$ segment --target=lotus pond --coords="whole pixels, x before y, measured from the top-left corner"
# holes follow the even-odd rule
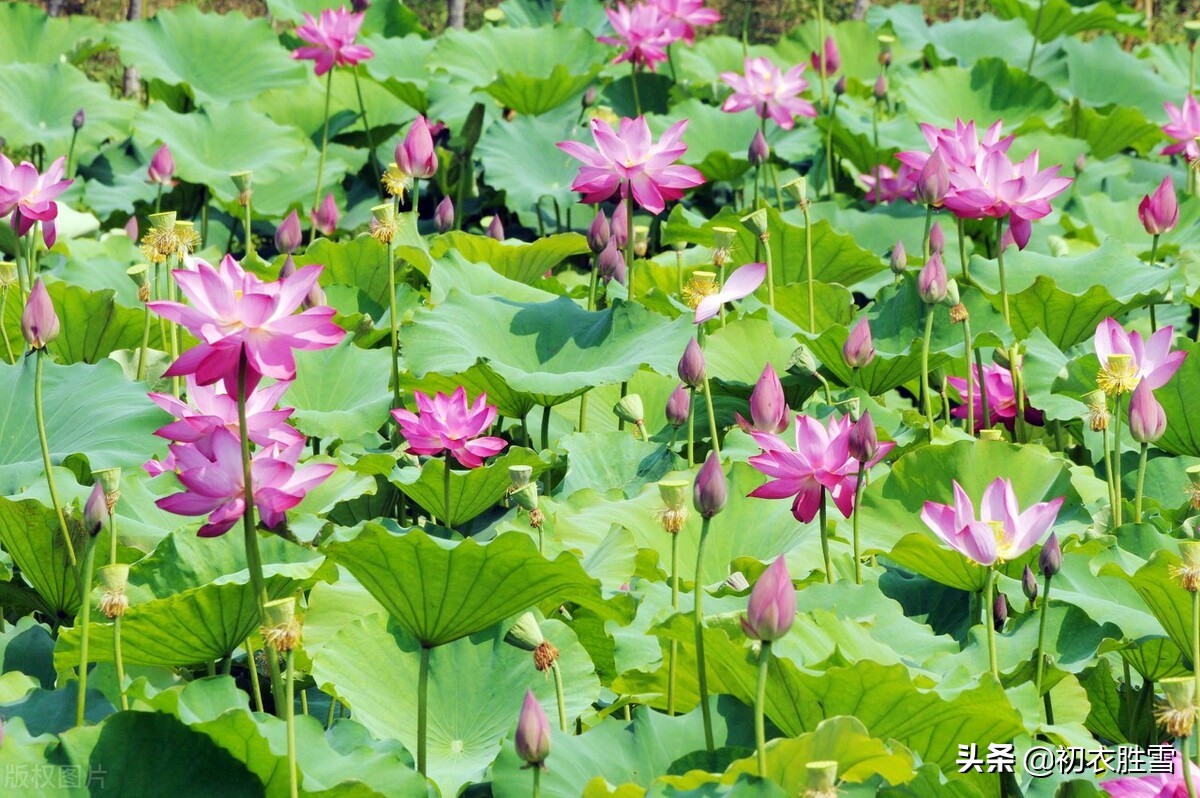
[[[765,44],[698,0],[503,0],[479,29],[432,33],[402,4],[267,0],[267,17],[204,13],[187,4],[127,22],[48,16],[35,4],[0,3],[0,723],[0,785],[12,796],[468,796],[472,798],[1189,796],[1200,788],[1196,719],[1200,680],[1200,218],[1200,105],[1194,97],[1198,23],[1164,26],[1151,7],[1063,0],[992,0],[987,13],[929,22],[918,4],[874,5],[861,20],[814,18]]]

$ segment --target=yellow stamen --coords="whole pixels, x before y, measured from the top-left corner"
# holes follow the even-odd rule
[[[704,298],[717,294],[720,287],[716,279],[716,273],[704,271],[696,271],[683,289],[683,300],[693,311]]]

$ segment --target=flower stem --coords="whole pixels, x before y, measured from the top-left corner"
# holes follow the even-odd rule
[[[926,307],[927,312],[921,357],[922,373],[921,391],[923,399],[923,411],[929,426],[931,439],[935,430],[935,419],[932,412],[931,392],[929,382],[929,354],[934,320],[935,306],[930,305]]]
[[[980,429],[991,427],[991,419],[988,395],[984,383],[984,374],[981,350],[978,348],[974,348],[974,358],[978,375],[982,415],[982,419],[979,422]]]
[[[765,722],[764,717],[767,681],[771,654],[771,641],[762,641],[759,655],[757,687],[754,718],[759,778],[766,778]]]
[[[548,405],[543,406],[540,431],[541,430],[542,448],[546,450],[550,450],[549,427],[551,407]]]
[[[704,381],[704,391],[709,424],[712,441],[712,450],[716,455],[720,460],[720,445],[718,435],[718,430],[714,407],[711,392],[711,385],[706,373]]]
[[[1157,258],[1157,251],[1159,239],[1159,233],[1152,236],[1152,246],[1148,265],[1155,266]],[[1149,313],[1152,333],[1157,331],[1157,325],[1155,309],[1155,305],[1152,301],[1149,307]]]
[[[824,8],[824,0],[818,0],[818,33],[819,41],[818,45],[820,56],[818,64],[819,68],[818,72],[820,81],[821,91],[821,98],[822,106],[828,102],[825,50],[826,31]]]
[[[985,581],[985,604],[983,608],[984,624],[986,629],[990,669],[993,676],[998,682],[1000,680],[997,659],[995,633],[995,625],[992,618],[992,609],[994,605],[994,566],[988,566]]]
[[[1135,496],[1135,523],[1141,524],[1143,518],[1142,509],[1142,505],[1144,482],[1148,456],[1148,443],[1142,442],[1140,448],[1140,454]]]
[[[833,198],[835,192],[834,173],[833,139],[836,122],[836,109],[840,98],[835,94],[829,113],[829,127],[827,132],[826,153],[826,175],[827,195],[829,199]],[[822,38],[822,51],[824,46]]]
[[[695,389],[689,387],[690,397],[689,405],[688,424],[687,458],[689,468],[695,464],[694,449],[695,425]]]
[[[1115,400],[1114,425],[1113,458],[1114,471],[1113,475],[1115,504],[1113,510],[1116,526],[1120,526],[1123,522],[1122,476],[1121,451],[1121,428],[1122,398],[1118,394]]]
[[[960,261],[964,283],[970,283],[971,281],[969,274],[968,262],[966,252],[966,240],[964,226],[964,220],[960,218],[956,218],[957,227]]]
[[[1200,591],[1192,591],[1192,663],[1200,662]],[[1200,688],[1200,668],[1193,666],[1193,672],[1196,687]],[[1200,745],[1197,745],[1196,762],[1200,767]]]
[[[675,708],[678,641],[672,640],[669,652],[668,677],[667,710],[669,716],[674,716]],[[671,549],[671,577],[672,607],[674,612],[678,612],[679,606],[679,532],[672,534]]]
[[[922,251],[923,263],[928,261],[930,254],[930,236],[933,212],[933,205],[926,205],[926,212],[924,226],[924,230],[922,242]]]
[[[431,648],[422,643],[421,647],[419,677],[418,682],[418,720],[417,767],[419,773],[426,776],[427,744],[428,686],[429,667]]]
[[[1193,782],[1191,763],[1188,761],[1189,755],[1188,756],[1189,741],[1194,737],[1194,733],[1181,741],[1182,748],[1180,760],[1180,765],[1183,772],[1183,776],[1188,798],[1196,798],[1195,786]],[[1199,746],[1196,751],[1200,752]],[[1200,758],[1199,752],[1196,757]]]
[[[1110,507],[1115,507],[1116,503],[1114,481],[1114,476],[1112,455],[1112,451],[1109,440],[1107,427],[1106,425],[1102,431],[1102,445],[1104,457],[1106,482],[1110,501]],[[1115,509],[1110,514],[1112,517],[1112,528],[1115,529],[1116,525]]]
[[[290,794],[291,798],[298,798],[298,772],[296,758],[296,746],[294,696],[294,651],[290,649],[286,653],[285,700],[285,718],[287,730],[287,746]]]
[[[967,432],[972,435],[976,434],[975,400],[975,377],[971,373],[970,365],[968,360],[967,369],[968,373],[967,386]],[[963,319],[965,352],[970,353],[972,349],[972,338],[969,319]]]
[[[820,490],[820,496],[818,514],[819,529],[823,560],[826,577],[826,583],[830,584],[834,581],[828,534],[826,497],[826,491],[823,486]]]
[[[255,649],[249,637],[245,643],[252,693],[255,703],[256,710],[260,712],[264,712],[264,707],[259,679],[259,675],[256,662]]]
[[[244,256],[249,257],[252,251],[252,208],[250,199],[247,197],[244,207]]]
[[[114,620],[114,661],[118,683],[119,699],[122,710],[128,710],[129,706],[128,697],[126,693],[124,682],[125,676],[121,638],[122,617],[118,615]]]
[[[1035,656],[1035,685],[1038,696],[1042,695],[1042,686],[1044,669],[1045,651],[1044,645],[1046,622],[1048,612],[1051,580],[1051,576],[1048,574],[1044,576],[1042,600],[1040,610],[1038,641]]]
[[[1030,52],[1027,63],[1026,72],[1031,74],[1036,53],[1038,41],[1038,37],[1040,30],[1044,8],[1045,0],[1039,0],[1038,7],[1032,31],[1032,43]]]
[[[373,136],[368,120],[359,77],[356,65],[352,71],[354,78],[356,92],[364,128],[369,151],[369,159],[375,179],[376,190],[381,190],[381,174],[379,170]]]
[[[327,74],[323,122],[322,144],[318,164],[315,196],[312,208],[315,217],[311,220],[309,243],[314,242],[316,235],[316,229],[315,213],[321,203],[321,193],[323,186],[323,175],[326,158],[329,134],[330,108],[333,72],[331,68]]]
[[[1024,443],[1028,437],[1025,422],[1025,393],[1023,381],[1023,361],[1018,347],[1015,343],[1009,351],[1010,374],[1017,406],[1017,411],[1014,420],[1014,438],[1016,443]]]
[[[56,515],[70,564],[73,568],[77,566],[77,558],[58,495],[52,471],[52,467],[43,411],[42,382],[44,349],[39,349],[36,354],[35,367],[34,396],[35,416],[51,502]]]
[[[147,304],[144,303],[144,314],[142,338],[137,364],[136,378],[139,382],[145,380],[148,354],[148,346],[151,327],[151,314]]]
[[[91,589],[95,558],[95,538],[91,538],[87,541],[83,573],[82,601],[80,612],[80,624],[81,632],[79,681],[76,708],[76,726],[84,725],[88,675],[91,597]]]
[[[1006,324],[1011,326],[1011,321],[1004,260],[1003,231],[1004,225],[1004,217],[999,217],[996,223],[997,259],[1002,300],[1003,313]]]
[[[773,259],[769,240],[764,235],[763,239],[764,257],[767,269],[766,279],[768,292],[768,303],[772,309],[775,307],[775,287],[774,278]],[[810,317],[814,309],[813,296],[811,292],[812,288],[811,282],[809,285],[810,292],[808,297]]]
[[[3,338],[6,355],[6,362],[12,364],[16,364],[16,357],[11,345],[7,332],[7,328],[2,323],[5,316],[9,287],[6,285],[0,288],[0,334]]]
[[[555,685],[559,721],[561,730],[565,733],[569,733],[565,703],[565,697],[562,676],[558,661],[551,664]]]
[[[628,191],[626,199],[626,226],[627,238],[625,250],[627,284],[627,295],[630,302],[635,302],[635,256],[634,245],[635,241],[634,220],[634,199],[631,179],[626,185]]]
[[[637,84],[637,65],[636,60],[631,60],[631,85],[635,108],[635,116],[642,116],[642,111],[640,101],[639,92]]]
[[[442,523],[448,529],[453,530],[451,519],[451,476],[450,455],[448,451],[445,458],[445,467],[443,477],[443,501],[444,499]]]
[[[536,765],[532,767],[533,786],[532,787],[532,798],[540,798],[540,784],[541,766]]]
[[[804,202],[801,207],[805,226],[805,264],[807,284],[807,289],[809,300],[809,332],[816,333],[814,305],[813,301],[814,289],[812,243],[811,225],[808,204]]]
[[[389,238],[386,249],[389,295],[390,344],[391,352],[391,376],[393,400],[393,407],[400,408],[399,359],[398,325],[396,295],[394,247],[393,241]]]
[[[702,608],[703,586],[702,577],[705,545],[709,530],[711,518],[703,518],[697,553],[697,565],[695,575],[694,602],[694,620],[697,654],[697,671],[699,702],[701,706],[705,738],[706,750],[711,755],[715,749],[712,727],[711,712],[708,701],[708,691],[704,652],[704,617]]]
[[[862,585],[862,566],[860,542],[859,513],[859,504],[861,499],[863,483],[863,472],[864,464],[860,463],[859,472],[856,476],[855,489],[855,498],[853,512],[853,538],[855,581],[856,585]]]

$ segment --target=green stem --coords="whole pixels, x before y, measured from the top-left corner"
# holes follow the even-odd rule
[[[706,749],[710,756],[715,749],[712,727],[711,711],[709,706],[707,680],[704,652],[704,617],[702,607],[703,586],[702,581],[704,551],[711,520],[705,516],[702,520],[701,532],[697,550],[697,565],[695,573],[694,606],[694,620],[697,654],[697,670],[699,702],[702,710]]]
[[[144,305],[144,316],[142,338],[137,364],[136,379],[139,381],[144,381],[146,377],[146,373],[148,354],[148,346],[151,327],[151,314],[148,305]]]
[[[551,409],[549,405],[543,406],[540,431],[541,431],[542,447],[545,450],[550,450],[549,428]]]
[[[252,253],[252,208],[250,199],[247,198],[244,208],[244,251],[246,258]]]
[[[969,361],[967,368],[968,373],[967,386],[967,432],[973,436],[976,432],[975,403],[975,379],[971,372]],[[969,318],[963,320],[964,332],[964,340],[965,352],[971,352],[972,346],[972,338]]]
[[[443,498],[444,502],[443,509],[444,514],[442,520],[444,526],[448,529],[454,530],[451,521],[451,475],[450,454],[448,451],[445,458],[445,466],[443,478]]]
[[[1142,504],[1144,484],[1148,455],[1148,443],[1142,442],[1140,448],[1140,454],[1135,495],[1135,523],[1141,524],[1143,516],[1142,509]]]
[[[327,730],[331,727],[334,720],[338,699],[331,695],[330,697],[329,705],[326,718],[325,727]]]
[[[120,706],[123,711],[129,709],[129,703],[124,684],[125,676],[121,638],[122,617],[118,615],[114,620],[114,630],[113,634],[114,646],[114,662],[117,675]]]
[[[1194,736],[1194,734],[1182,739],[1181,766],[1188,798],[1197,798],[1192,776],[1190,763],[1187,761],[1189,756],[1188,752],[1189,742]],[[1200,758],[1200,745],[1197,748],[1198,753],[1196,758]]]
[[[859,463],[860,470],[856,477],[855,488],[855,498],[853,512],[853,538],[855,581],[856,585],[862,585],[862,567],[860,541],[859,516],[859,504],[861,499],[863,482],[863,470],[865,464]]]
[[[73,568],[77,567],[77,558],[59,499],[53,474],[43,411],[42,383],[43,365],[45,350],[39,349],[36,353],[34,391],[35,418],[52,506],[55,512],[70,564]]]
[[[1005,323],[1011,327],[1011,319],[1009,305],[1004,258],[1003,233],[1004,223],[1004,217],[999,217],[996,223],[997,259],[1002,299],[1003,312]]]
[[[956,218],[960,261],[964,283],[969,284],[971,280],[969,272],[966,250],[965,226],[962,218]]]
[[[389,239],[387,244],[386,251],[389,293],[390,349],[391,347],[391,375],[393,402],[393,407],[401,408],[399,374],[399,352],[397,306],[396,297],[394,243]]]
[[[417,755],[417,768],[419,773],[424,776],[427,772],[426,764],[427,756],[428,684],[429,668],[431,648],[422,643],[421,649],[418,687],[418,732]]]
[[[327,74],[323,122],[322,142],[318,164],[315,196],[312,208],[314,215],[320,204],[323,185],[323,175],[327,152],[329,132],[330,110],[332,88],[333,68]],[[316,223],[314,217],[310,231],[309,243],[314,242],[316,235]]]
[[[818,0],[818,36],[819,38],[818,49],[820,55],[818,64],[819,68],[818,70],[821,89],[821,100],[823,106],[828,102],[825,50],[826,30],[825,25],[824,0]]]
[[[1115,400],[1114,425],[1113,457],[1114,475],[1114,494],[1116,501],[1113,509],[1117,527],[1123,523],[1123,500],[1121,451],[1122,445],[1121,441],[1122,399],[1121,395],[1117,395]]]
[[[696,390],[693,388],[689,388],[690,397],[689,401],[688,430],[687,452],[688,464],[689,469],[695,464],[694,448],[695,428],[695,400]]]
[[[982,415],[980,422],[980,429],[991,427],[991,422],[988,394],[983,383],[984,374],[981,350],[978,348],[974,348],[974,357],[979,380],[980,396]]]
[[[569,733],[569,728],[567,724],[567,718],[565,702],[565,696],[561,671],[558,661],[551,664],[555,685],[559,721],[561,730],[565,733]]]
[[[933,326],[935,306],[927,304],[926,309],[927,314],[921,355],[922,375],[921,391],[923,399],[923,411],[929,426],[931,439],[935,429],[935,420],[933,415],[929,381],[929,356]]]
[[[161,202],[163,191],[163,184],[158,182],[157,187],[155,201],[155,214],[161,213]]]
[[[992,618],[994,603],[994,566],[988,566],[985,581],[985,605],[983,609],[984,620],[987,636],[990,670],[994,678],[999,682],[1000,679],[997,660],[995,633],[995,625]]]
[[[712,450],[716,455],[720,460],[720,444],[718,436],[718,431],[711,391],[711,386],[706,373],[704,381],[704,391],[712,444]]]
[[[814,291],[812,240],[808,202],[803,202],[801,207],[804,220],[805,234],[805,265],[808,295],[810,304],[809,327],[809,332],[816,333],[813,303]]]
[[[11,345],[7,331],[7,327],[2,323],[5,316],[7,301],[7,296],[9,292],[8,286],[4,286],[0,291],[0,334],[2,334],[6,355],[6,359],[9,364],[16,364],[16,357]]]
[[[1200,591],[1192,591],[1192,663],[1200,662]],[[1196,687],[1200,687],[1200,669],[1193,664],[1193,672]],[[1200,767],[1200,745],[1197,745],[1196,762]]]
[[[758,769],[760,778],[766,778],[766,753],[765,722],[764,718],[767,682],[771,655],[771,640],[762,641],[759,655],[757,688],[754,719],[756,740]]]
[[[367,114],[361,88],[357,67],[352,70],[354,77],[355,87],[365,133],[369,151],[369,159],[375,179],[376,190],[381,191],[381,174],[378,165],[372,131],[368,121]]]
[[[634,244],[635,240],[634,223],[634,201],[632,185],[632,181],[627,181],[627,187],[628,191],[626,199],[626,220],[627,236],[626,247],[627,295],[628,299],[631,303],[635,301],[635,259]]]
[[[1104,457],[1106,480],[1110,503],[1111,513],[1112,529],[1116,530],[1117,522],[1115,509],[1117,500],[1116,499],[1112,451],[1106,426],[1102,431],[1102,444],[1104,453]]]
[[[631,61],[631,81],[632,91],[635,107],[635,116],[641,116],[642,114],[638,87],[637,82],[637,66],[636,61]]]
[[[766,279],[768,292],[768,303],[772,309],[775,307],[775,287],[774,278],[773,259],[769,240],[763,237],[764,257],[767,269]],[[810,319],[812,316],[814,307],[812,289],[811,283],[809,286],[810,291],[808,299],[809,303]]]
[[[833,149],[833,137],[836,124],[836,109],[840,98],[836,94],[830,107],[829,118],[829,127],[827,132],[826,153],[826,167],[827,173],[826,177],[827,195],[829,199],[833,198],[835,190],[833,168],[834,164]],[[822,53],[824,47],[822,38]]]
[[[1159,233],[1152,236],[1152,245],[1149,262],[1151,266],[1155,266],[1157,259],[1157,251],[1159,239]],[[1157,331],[1157,324],[1155,310],[1155,304],[1152,302],[1149,307],[1149,311],[1152,333]]]
[[[677,249],[676,254],[677,295],[682,299],[684,283],[683,276],[684,272],[683,249]],[[593,284],[594,286],[595,272],[593,268]],[[589,305],[589,310],[593,308]]]
[[[542,767],[537,765],[532,767],[533,778],[532,793],[532,798],[540,798],[541,793],[540,788],[540,778]]]
[[[926,213],[924,225],[924,230],[922,242],[923,263],[928,262],[930,255],[930,235],[934,208],[931,204],[926,206]]]
[[[77,140],[78,134],[78,128],[73,128],[73,131],[67,154],[65,174],[68,178],[73,177],[73,155]]]
[[[675,712],[676,682],[678,646],[678,641],[672,640],[669,653],[667,705],[668,716],[674,716]],[[673,611],[677,613],[679,608],[679,533],[672,533],[671,549],[671,579],[672,605]]]
[[[1018,346],[1014,344],[1009,351],[1010,374],[1017,404],[1017,411],[1014,420],[1014,438],[1016,443],[1023,443],[1027,440],[1028,436],[1025,424],[1025,394],[1023,382],[1023,360],[1018,350]]]
[[[821,487],[818,518],[821,546],[826,579],[826,583],[832,584],[834,580],[828,533],[826,494],[825,488]]]
[[[256,660],[255,649],[251,641],[248,637],[245,644],[247,655],[247,662],[253,697],[255,702],[255,707],[258,712],[265,712],[264,707]]]
[[[87,543],[84,563],[82,599],[80,614],[80,626],[81,630],[79,683],[76,707],[76,726],[84,725],[88,674],[91,600],[91,590],[96,548],[94,538],[90,538]]]
[[[1044,576],[1042,600],[1040,610],[1038,641],[1035,656],[1035,687],[1038,695],[1042,695],[1042,688],[1044,668],[1045,652],[1044,642],[1045,638],[1046,622],[1048,612],[1051,581],[1051,576],[1048,574]]]
[[[1036,53],[1040,29],[1044,8],[1045,0],[1039,0],[1038,7],[1032,31],[1032,43],[1030,52],[1027,63],[1026,72],[1031,74]]]
[[[287,730],[287,746],[290,794],[291,798],[298,798],[299,790],[299,778],[296,758],[296,744],[294,698],[294,651],[290,648],[286,653],[286,671],[284,688],[285,708],[285,718]]]

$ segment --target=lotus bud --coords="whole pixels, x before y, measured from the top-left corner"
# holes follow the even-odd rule
[[[310,288],[308,293],[301,302],[301,310],[307,310],[318,307],[324,307],[328,305],[327,296],[318,282],[314,282]]]
[[[748,160],[752,166],[759,166],[767,161],[770,155],[770,148],[761,130],[757,128],[748,149]]]
[[[6,261],[0,261],[0,293],[5,292],[19,284],[19,276],[16,262]]]
[[[993,619],[994,627],[997,632],[1002,631],[1009,617],[1009,608],[1007,599],[1005,593],[998,593],[994,601],[993,608]]]
[[[611,236],[611,231],[608,219],[603,210],[598,208],[596,215],[589,227],[586,236],[589,247],[594,254],[598,254],[604,250],[608,243]]]
[[[623,284],[625,280],[626,266],[624,256],[617,246],[615,236],[612,236],[597,258],[597,269],[600,275],[606,282],[616,279]]]
[[[171,186],[175,168],[175,164],[168,145],[162,144],[152,157],[148,169],[148,181],[163,186]]]
[[[706,378],[706,362],[703,352],[696,339],[692,338],[688,343],[684,353],[678,365],[677,372],[680,379],[686,386],[695,390],[699,390],[703,388]]]
[[[312,213],[312,220],[316,229],[324,236],[332,236],[336,230],[339,219],[339,212],[333,193],[327,193],[319,206]]]
[[[693,501],[695,507],[702,517],[708,519],[713,517],[723,509],[727,500],[727,483],[721,462],[715,452],[711,452],[697,475],[693,490]]]
[[[505,231],[499,215],[493,215],[486,230],[486,235],[495,240],[501,242],[505,240]]]
[[[787,428],[789,421],[788,417],[789,411],[781,382],[773,366],[767,362],[750,396],[750,412],[754,429],[775,434],[781,432]]]
[[[614,414],[622,421],[644,427],[644,406],[639,394],[628,394],[617,402],[613,409]]]
[[[584,109],[591,108],[596,104],[597,98],[597,90],[595,85],[589,85],[585,91],[581,99],[581,104]]]
[[[903,275],[907,267],[907,260],[906,251],[903,242],[898,240],[894,246],[890,255],[890,267],[893,273],[897,275]]]
[[[950,172],[949,167],[941,152],[940,147],[937,147],[917,175],[915,183],[915,195],[918,201],[922,204],[939,207],[942,203],[950,187]]]
[[[842,75],[835,83],[833,87],[833,93],[837,96],[844,96],[847,90],[847,79],[845,75]]]
[[[791,196],[800,208],[808,207],[809,201],[807,195],[807,178],[802,176],[794,179],[784,184],[782,188],[784,192]]]
[[[634,232],[635,237],[633,250],[636,257],[645,258],[648,252],[649,238],[649,227],[644,225],[635,225]]]
[[[252,191],[252,171],[246,170],[233,173],[230,176],[235,188],[239,191],[238,201],[241,206],[246,207],[250,202]]]
[[[1023,570],[1022,577],[1022,591],[1032,606],[1038,595],[1038,586],[1035,575],[1030,567],[1026,565]]]
[[[297,212],[293,209],[278,226],[275,233],[275,246],[278,251],[285,254],[293,254],[300,246],[303,239],[303,234],[299,217]]]
[[[33,350],[43,350],[59,335],[60,323],[47,290],[41,278],[39,276],[30,292],[21,320],[22,332],[25,340]]]
[[[1192,676],[1163,677],[1159,683],[1163,690],[1166,700],[1165,704],[1155,709],[1154,717],[1168,735],[1186,740],[1192,733],[1195,726],[1197,709],[1195,681]]]
[[[268,646],[273,645],[277,651],[286,652],[293,650],[300,640],[300,622],[295,616],[296,602],[295,597],[290,597],[267,602],[263,607],[267,622],[259,629],[263,639]]]
[[[1004,439],[1001,431],[996,429],[987,428],[979,430],[978,439],[981,441],[998,442]]]
[[[688,510],[686,505],[688,482],[683,480],[662,480],[657,483],[664,508],[659,514],[659,519],[664,530],[670,534],[677,534],[682,530],[688,515]]]
[[[837,798],[838,793],[836,789],[838,761],[809,761],[805,767],[807,776],[806,789],[802,794],[802,798]]]
[[[765,208],[761,208],[741,218],[741,222],[752,232],[764,242],[769,234],[768,216]]]
[[[877,433],[875,426],[869,412],[864,412],[853,424],[850,428],[847,442],[849,454],[861,463],[859,468],[863,468],[878,456],[879,448]]]
[[[626,247],[628,240],[627,200],[621,199],[616,206],[611,217],[610,229],[611,233],[611,237],[615,242],[616,247],[623,250]]]
[[[876,79],[873,88],[873,94],[876,100],[881,101],[886,99],[888,89],[886,77],[881,73]]]
[[[72,119],[72,124],[73,130],[78,131],[84,127],[86,120],[85,110],[83,108],[79,108],[74,115]]]
[[[741,620],[742,629],[749,638],[767,642],[778,640],[790,630],[796,614],[796,592],[783,556],[779,556],[759,577],[750,596],[746,615]]]
[[[353,12],[360,14],[365,13],[371,6],[370,0],[352,0],[351,5]]]
[[[917,286],[919,296],[926,304],[933,305],[941,303],[947,297],[947,274],[940,253],[931,253],[930,258],[919,273]]]
[[[279,279],[282,280],[289,278],[295,274],[296,269],[294,261],[291,255],[287,255],[280,269],[279,275]]]
[[[444,196],[435,208],[434,219],[435,229],[440,233],[445,233],[449,231],[453,228],[455,219],[455,210],[453,202],[449,196]]]
[[[846,364],[852,368],[862,368],[868,365],[875,356],[871,331],[867,317],[863,316],[855,327],[851,330],[843,347],[842,352]]]
[[[99,534],[108,515],[108,510],[103,487],[99,481],[95,482],[84,507],[84,529],[91,538]]]
[[[97,569],[98,582],[101,587],[101,597],[99,603],[99,609],[110,620],[124,615],[129,603],[126,594],[126,587],[130,568],[129,564],[118,563],[103,566]]]
[[[1039,567],[1044,577],[1051,578],[1060,571],[1062,562],[1062,552],[1056,534],[1052,532],[1040,550],[1038,559]]]
[[[723,586],[734,592],[740,593],[750,588],[749,583],[744,574],[740,571],[735,571],[728,576],[723,582]]]
[[[125,234],[130,240],[134,242],[138,241],[139,235],[139,226],[136,216],[130,216],[124,227]]]
[[[416,179],[430,179],[436,174],[439,164],[430,129],[424,116],[418,116],[411,125],[404,141],[396,146],[395,155],[396,163],[401,172]]]
[[[801,376],[814,376],[818,374],[818,365],[810,349],[805,345],[801,344],[793,352],[789,360],[789,370],[794,370]]]
[[[1170,175],[1164,178],[1153,194],[1144,196],[1138,207],[1138,217],[1149,235],[1155,236],[1170,232],[1177,225],[1179,218],[1179,208],[1176,194]]]
[[[811,53],[810,61],[814,71],[821,73],[824,65],[823,74],[828,75],[836,73],[841,65],[840,53],[835,40],[832,36],[827,36],[821,53],[815,52]]]
[[[1147,444],[1156,442],[1165,433],[1167,422],[1164,409],[1154,396],[1153,391],[1146,381],[1141,381],[1133,392],[1129,405],[1129,428],[1132,438],[1139,443]]]
[[[527,690],[518,721],[515,737],[515,747],[517,755],[530,766],[545,768],[544,763],[550,752],[551,744],[550,725],[546,715],[532,692]]]
[[[931,251],[935,251],[941,253],[944,251],[946,241],[944,232],[939,222],[935,222],[932,226],[930,233],[930,245]]]
[[[666,403],[665,413],[667,420],[673,427],[678,428],[687,423],[690,414],[691,402],[691,394],[685,385],[679,385],[671,393]]]

